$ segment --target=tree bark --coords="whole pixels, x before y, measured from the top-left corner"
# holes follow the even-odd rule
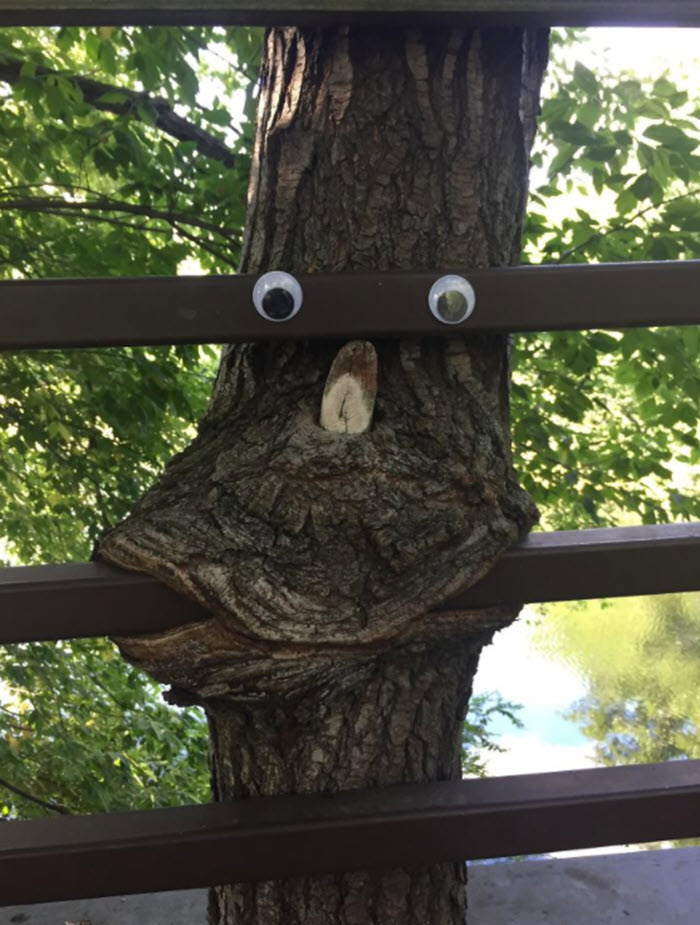
[[[480,650],[517,610],[427,615],[436,603],[480,578],[507,547],[530,528],[537,514],[511,468],[508,429],[508,341],[500,336],[455,336],[417,341],[376,341],[379,374],[373,424],[364,434],[328,433],[318,423],[325,378],[342,343],[239,344],[225,349],[212,401],[194,444],[174,461],[128,519],[104,537],[99,554],[114,563],[154,574],[208,606],[213,618],[163,634],[118,640],[125,655],[173,687],[173,699],[203,704],[209,717],[214,796],[222,801],[264,794],[316,792],[459,777],[461,728]],[[267,36],[242,271],[252,273],[409,269],[437,270],[517,264],[539,90],[546,59],[547,37],[544,31],[348,28],[271,30]],[[464,925],[464,865],[455,863],[414,870],[375,871],[213,889],[209,915],[213,925],[390,925]]]

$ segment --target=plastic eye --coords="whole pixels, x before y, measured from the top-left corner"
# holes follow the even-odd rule
[[[474,310],[476,298],[474,290],[470,283],[462,277],[457,275],[446,275],[437,280],[432,287],[429,294],[429,306],[432,313],[440,322],[447,324],[458,324],[466,320]]]
[[[279,322],[286,321],[293,317],[300,309],[303,299],[303,293],[301,285],[292,275],[282,271],[273,271],[264,274],[257,280],[253,289],[253,303],[259,314],[268,321]]]

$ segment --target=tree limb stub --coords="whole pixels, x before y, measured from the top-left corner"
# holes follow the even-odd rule
[[[377,391],[377,354],[371,343],[354,341],[347,344],[343,347],[334,360],[325,385],[322,401],[320,420],[321,427],[330,432],[360,434],[369,429],[371,423]]]

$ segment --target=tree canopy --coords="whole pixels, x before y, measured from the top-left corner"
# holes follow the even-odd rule
[[[261,33],[247,28],[0,29],[0,274],[5,278],[235,272],[242,237]],[[206,404],[217,355],[214,347],[184,347],[7,353],[0,356],[0,551],[8,562],[35,563],[86,559],[98,534],[124,516],[168,458],[190,438]],[[697,428],[699,329],[661,328],[620,332],[545,333],[517,337],[512,397],[514,452],[522,482],[542,508],[544,526],[573,528],[626,521],[652,522],[699,516],[700,500],[689,473],[700,457]],[[665,74],[649,79],[570,65],[574,33],[556,34],[548,97],[543,106],[523,259],[533,263],[700,258],[700,109]],[[108,642],[94,640],[61,644],[7,647],[0,655],[0,670],[6,685],[0,699],[0,783],[11,784],[5,812],[45,812],[36,799],[76,811],[164,804],[202,797],[206,787],[204,722],[192,710],[181,715],[156,702],[157,687],[114,657]],[[558,207],[574,195],[587,200],[579,208]]]

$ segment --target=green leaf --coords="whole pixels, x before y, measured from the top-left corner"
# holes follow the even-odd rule
[[[572,123],[556,123],[553,127],[558,137],[570,144],[579,147],[586,145],[595,145],[598,140],[597,136],[585,125],[577,120]]]
[[[207,121],[220,126],[230,126],[232,121],[231,113],[227,109],[218,108],[220,109],[207,110],[205,114]]]
[[[595,74],[587,67],[579,61],[574,64],[573,76],[574,82],[589,95],[594,95],[598,93],[598,81]]]
[[[596,350],[601,352],[610,353],[617,350],[619,345],[619,339],[607,333],[601,331],[597,331],[589,336],[589,344]]]
[[[574,146],[564,145],[550,163],[548,171],[548,178],[551,179],[555,177],[562,171],[564,167],[570,165],[575,150]]]
[[[654,185],[652,180],[647,174],[643,174],[636,179],[628,188],[628,191],[634,195],[638,201],[643,201],[651,196],[654,191]]]
[[[110,104],[115,104],[119,105],[126,104],[129,100],[128,95],[118,90],[111,90],[100,95],[97,99],[97,103]]]
[[[698,146],[698,141],[687,136],[681,129],[676,126],[663,123],[658,123],[648,127],[644,132],[644,136],[651,139],[659,142],[668,148],[677,152],[690,153]]]
[[[158,114],[155,108],[152,104],[144,102],[140,102],[136,104],[136,110],[140,119],[146,124],[155,127],[157,123]]]
[[[617,154],[618,150],[617,146],[600,144],[602,145],[593,145],[586,148],[584,152],[584,156],[595,162],[608,162]]]
[[[628,213],[638,207],[638,198],[633,191],[625,188],[618,196],[615,203],[618,213],[623,215]]]

